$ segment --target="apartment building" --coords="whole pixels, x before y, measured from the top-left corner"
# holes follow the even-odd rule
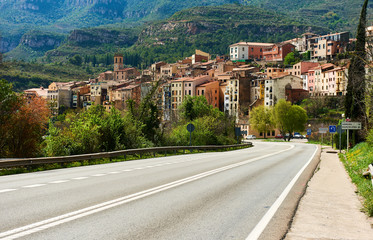
[[[219,103],[220,99],[219,94],[219,82],[217,81],[214,81],[210,82],[204,83],[196,87],[196,95],[199,96],[204,96],[209,104],[216,108],[220,108]]]
[[[251,59],[254,60],[262,60],[263,58],[263,52],[271,48],[272,48],[273,44],[271,43],[266,43],[246,42],[240,42],[229,46],[230,50],[230,58],[232,61],[247,60]]]
[[[265,106],[270,107],[275,105],[279,99],[291,100],[290,99],[294,101],[298,100],[297,96],[293,96],[293,93],[298,92],[303,92],[301,97],[305,97],[305,94],[307,94],[307,91],[303,90],[303,81],[301,77],[290,75],[285,76],[273,79],[269,79],[265,80],[265,97],[264,102]]]
[[[295,51],[295,46],[289,43],[276,43],[269,49],[263,52],[263,57],[265,61],[270,62],[282,62],[288,53]]]

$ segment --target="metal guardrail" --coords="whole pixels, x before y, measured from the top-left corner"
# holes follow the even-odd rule
[[[198,150],[213,150],[233,148],[248,147],[252,146],[252,143],[247,143],[243,144],[230,145],[212,146],[188,146],[166,147],[147,148],[137,149],[122,150],[110,152],[105,152],[89,154],[76,155],[55,157],[27,158],[15,159],[0,159],[0,168],[5,168],[36,165],[46,164],[61,163],[78,162],[87,160],[91,160],[105,158],[113,158],[121,156],[131,155],[138,154],[143,155],[141,154],[163,152],[167,155],[167,152],[184,150],[191,150],[189,151]]]

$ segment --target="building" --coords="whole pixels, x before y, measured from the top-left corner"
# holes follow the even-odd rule
[[[265,61],[270,62],[282,62],[288,53],[295,51],[295,46],[289,43],[276,43],[269,49],[263,52],[263,56]]]
[[[271,49],[274,44],[270,43],[266,43],[246,42],[240,42],[229,46],[230,50],[230,58],[232,61],[249,60],[249,59],[254,60],[262,60],[263,58],[263,52],[268,50]]]
[[[343,53],[345,50],[350,41],[349,37],[350,33],[348,32],[343,32],[341,33],[337,33],[320,36],[315,37],[310,39],[310,43],[311,59],[314,60],[330,60],[337,56],[339,53]]]
[[[268,107],[275,106],[278,100],[283,99],[295,102],[300,100],[300,98],[308,96],[308,91],[303,90],[303,82],[302,78],[295,76],[291,75],[287,75],[282,77],[271,79],[265,79],[265,95],[264,104]],[[295,93],[299,93],[302,92],[301,96]]]
[[[219,88],[220,90],[219,82],[217,81],[214,81],[210,82],[204,83],[196,87],[196,95],[199,96],[204,96],[209,104],[216,108],[217,108],[221,107],[219,105],[220,98],[219,97]]]
[[[315,62],[300,62],[298,63],[293,65],[293,67],[289,69],[287,69],[284,71],[288,74],[300,77],[303,79],[303,89],[308,90],[308,71],[318,66],[319,66],[319,64]]]

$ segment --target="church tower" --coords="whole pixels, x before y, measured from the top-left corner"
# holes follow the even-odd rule
[[[118,70],[123,69],[123,55],[119,54],[115,54],[114,57],[114,72],[116,71],[120,71]]]

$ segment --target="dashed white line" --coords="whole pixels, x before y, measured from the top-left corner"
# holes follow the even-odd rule
[[[23,188],[32,188],[44,186],[47,184],[35,184],[33,185],[23,186]]]
[[[57,180],[59,181],[48,182],[51,184],[56,184],[68,182],[71,180]]]
[[[1,193],[9,192],[14,191],[18,189],[2,189],[4,190],[0,190],[0,194]]]
[[[135,168],[135,170],[141,170],[145,168],[142,167],[137,167],[139,168]]]
[[[132,169],[126,169],[121,171],[125,172],[130,172],[134,170]]]
[[[89,178],[87,177],[77,177],[75,178],[71,178],[75,180],[81,180]]]
[[[90,176],[97,177],[99,177],[107,175],[105,174],[95,174]]]
[[[117,171],[113,172],[109,172],[108,174],[118,174],[120,172],[115,172]]]

